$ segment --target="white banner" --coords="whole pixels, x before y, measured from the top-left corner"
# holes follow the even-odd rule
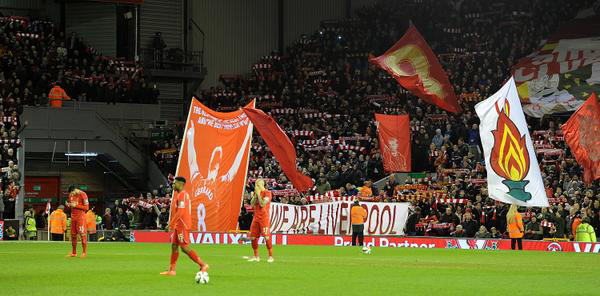
[[[313,204],[302,206],[275,203],[271,203],[270,210],[271,233],[276,233],[297,234],[348,235],[352,235],[350,212],[352,206],[352,202],[330,202],[328,203]],[[361,204],[368,214],[364,229],[365,235],[400,235],[404,234],[403,230],[408,216],[408,209],[409,203],[376,203],[366,202]]]

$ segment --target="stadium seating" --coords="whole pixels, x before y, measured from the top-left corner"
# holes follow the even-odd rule
[[[422,209],[422,217],[440,216],[446,206],[453,205],[453,211],[458,214],[473,211],[477,223],[503,232],[506,228],[504,219],[507,209],[487,198],[478,128],[478,119],[472,110],[474,104],[494,92],[510,74],[510,67],[521,57],[534,51],[542,40],[562,21],[572,18],[579,5],[565,2],[563,6],[529,2],[525,3],[509,2],[514,6],[483,6],[479,1],[463,1],[459,8],[438,0],[436,9],[420,9],[411,19],[430,42],[447,71],[466,112],[457,117],[422,102],[402,89],[386,74],[367,64],[368,53],[379,54],[391,46],[403,33],[406,26],[394,18],[401,14],[401,4],[361,9],[357,18],[350,21],[328,22],[310,36],[304,36],[283,54],[269,54],[253,65],[250,79],[241,79],[237,76],[222,76],[222,87],[209,90],[202,94],[202,99],[211,107],[227,111],[255,97],[261,108],[271,112],[281,126],[293,137],[299,156],[300,167],[316,180],[324,176],[333,189],[342,188],[330,195],[343,194],[350,188],[362,186],[364,180],[376,180],[384,176],[372,114],[376,112],[391,114],[411,114],[413,171],[436,172],[436,179],[425,178],[413,183],[428,185],[426,190],[410,189],[392,183],[379,193],[379,199],[391,201],[410,201]],[[571,189],[571,194],[552,193],[552,205],[581,202],[578,195],[584,190],[581,181],[568,181],[569,175],[581,175],[581,169],[569,154],[560,136],[544,137],[549,133],[556,135],[564,118],[552,118],[542,121],[530,119],[538,146],[553,149],[539,154],[547,186],[554,193],[558,187]],[[256,142],[253,146],[249,177],[264,177],[272,179],[272,190],[284,194],[276,197],[277,201],[301,204],[307,201],[288,189],[285,178],[273,157],[266,149],[264,143]],[[540,13],[546,21],[518,26],[520,12]],[[423,235],[436,235],[434,222],[424,219]],[[317,192],[310,192],[308,202],[328,201],[331,197],[312,199]],[[594,209],[595,224],[599,226],[598,209]],[[549,224],[544,234],[551,237]],[[485,38],[483,32],[496,32]],[[597,184],[592,188],[598,194]],[[505,30],[498,30],[498,23]]]
[[[46,105],[48,101],[48,93],[54,83],[59,84],[73,100],[105,102],[110,103],[124,102],[155,103],[159,93],[147,84],[143,75],[143,69],[136,64],[119,59],[103,56],[93,48],[83,43],[75,33],[66,36],[56,28],[53,22],[44,20],[31,20],[19,17],[1,17],[0,24],[2,31],[2,64],[1,79],[3,83],[2,94],[3,99],[12,98],[17,105]]]
[[[156,103],[159,91],[148,86],[143,75],[143,69],[133,63],[118,59],[103,56],[93,48],[85,45],[75,33],[67,37],[57,29],[53,22],[45,20],[36,20],[14,16],[0,17],[1,42],[0,51],[0,99],[3,107],[0,111],[0,132],[2,180],[1,188],[6,207],[4,218],[14,218],[14,202],[22,184],[19,184],[20,176],[16,156],[20,145],[19,134],[27,125],[18,121],[23,109],[23,105],[42,106],[48,105],[48,93],[55,83],[60,85],[72,100],[114,103],[121,102]]]

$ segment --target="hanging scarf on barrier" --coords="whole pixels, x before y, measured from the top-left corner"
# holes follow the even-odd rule
[[[428,187],[427,185],[417,184],[408,184],[406,185],[397,185],[395,188],[396,191],[413,190],[421,190],[423,191],[428,189]]]
[[[313,131],[299,130],[292,130],[287,132],[293,136],[303,136],[314,137],[314,133]]]
[[[459,198],[460,199],[454,198],[438,198],[437,201],[439,203],[444,203],[449,204],[447,203],[458,204],[467,204],[468,200],[469,199]]]

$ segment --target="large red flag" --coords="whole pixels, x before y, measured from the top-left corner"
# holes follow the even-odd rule
[[[411,169],[411,153],[409,125],[410,121],[408,115],[389,115],[375,114],[378,129],[380,148],[384,162],[384,170],[387,172],[409,172]]]
[[[600,136],[598,136],[600,132],[600,105],[594,92],[586,101],[570,118],[562,127],[565,140],[569,146],[578,163],[584,168],[584,182],[588,184],[596,179],[600,178]]]
[[[459,105],[452,86],[446,74],[431,49],[415,27],[411,25],[403,37],[391,48],[382,55],[378,57],[371,57],[370,62],[389,72],[402,86],[426,102],[436,105],[445,110],[457,113],[462,111]]]
[[[313,183],[312,179],[298,171],[296,167],[296,152],[292,143],[284,132],[274,120],[272,117],[259,110],[245,107],[243,110],[250,119],[262,137],[273,153],[275,157],[281,166],[283,171],[298,191],[303,192],[313,187]]]
[[[236,230],[242,202],[246,180],[253,125],[245,114],[240,110],[225,113],[212,110],[193,98],[190,106],[183,137],[179,152],[179,157],[176,174],[187,179],[183,191],[191,198],[192,220],[191,230],[203,232],[209,231],[218,232]],[[245,106],[252,109],[255,105],[254,101]]]

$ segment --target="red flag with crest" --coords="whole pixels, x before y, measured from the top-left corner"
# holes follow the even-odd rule
[[[596,179],[600,178],[600,138],[598,135],[600,132],[600,105],[594,92],[586,101],[569,119],[562,127],[565,141],[569,146],[578,163],[584,168],[584,183],[589,184]]]
[[[400,40],[391,48],[382,55],[378,57],[370,57],[370,62],[389,72],[404,88],[428,103],[436,105],[445,110],[456,113],[463,111],[458,103],[454,90],[447,76],[435,55],[427,43],[414,26],[411,25],[408,30]]]

